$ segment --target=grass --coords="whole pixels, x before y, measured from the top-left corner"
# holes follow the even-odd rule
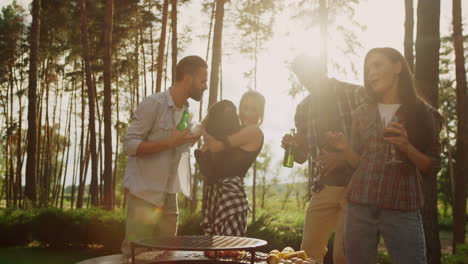
[[[73,264],[80,261],[91,258],[100,256],[100,254],[97,250],[89,249],[82,249],[76,250],[70,249],[65,249],[61,250],[44,248],[35,247],[25,248],[17,247],[12,248],[0,248],[0,264],[8,264],[12,263],[19,264]]]

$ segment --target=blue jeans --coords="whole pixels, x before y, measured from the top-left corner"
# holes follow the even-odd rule
[[[344,240],[345,253],[347,264],[377,264],[377,250],[380,234],[383,237],[385,244],[393,263],[398,264],[427,264],[425,250],[426,248],[424,234],[419,211],[403,211],[378,208],[374,206],[362,205],[349,202],[345,215]]]

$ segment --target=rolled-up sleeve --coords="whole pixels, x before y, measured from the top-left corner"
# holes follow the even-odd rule
[[[147,97],[139,104],[133,115],[132,120],[128,128],[127,134],[124,138],[123,143],[124,150],[128,156],[135,156],[137,152],[138,147],[141,142],[145,141],[154,124],[156,119],[158,115],[158,110],[159,103],[156,98],[151,97]]]
[[[427,174],[431,177],[437,175],[437,174],[441,168],[441,147],[442,149],[440,138],[440,134],[442,127],[442,118],[439,112],[434,109],[430,109],[430,125],[434,133],[432,137],[431,144],[423,153],[428,156],[431,161],[431,166]]]

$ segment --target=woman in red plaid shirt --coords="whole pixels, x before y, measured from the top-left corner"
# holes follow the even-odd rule
[[[352,141],[349,145],[342,133],[327,132],[328,142],[342,152],[347,162],[356,169],[349,184],[347,192],[348,205],[345,215],[344,241],[347,264],[375,264],[377,260],[377,246],[381,234],[394,264],[409,264],[426,263],[424,234],[419,211],[423,205],[422,181],[430,177],[435,177],[440,167],[440,155],[441,147],[439,137],[441,126],[441,118],[439,113],[418,96],[412,75],[404,58],[397,50],[390,48],[376,48],[369,51],[364,61],[364,75],[365,87],[375,99],[362,105],[353,114]]]

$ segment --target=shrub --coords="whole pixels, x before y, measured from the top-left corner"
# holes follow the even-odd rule
[[[200,224],[202,220],[202,213],[198,212],[194,214],[189,214],[188,212],[184,211],[181,210],[179,220],[177,233],[180,235],[203,235],[203,230],[200,225]]]
[[[89,242],[93,244],[103,245],[106,250],[113,252],[118,252],[125,234],[125,219],[123,215],[111,212],[93,209],[90,213],[89,223],[88,228],[88,232]]]
[[[458,245],[457,248],[457,253],[454,255],[444,255],[442,259],[442,263],[445,264],[464,264],[468,263],[468,244],[464,244],[462,245]]]
[[[291,226],[274,225],[275,219],[277,218],[269,214],[261,214],[255,221],[251,222],[247,229],[247,236],[250,237],[262,239],[268,241],[268,244],[266,250],[269,251],[273,249],[281,250],[285,247],[288,246],[292,247],[297,250],[300,248],[302,237],[302,231],[299,227]]]
[[[451,217],[439,217],[438,220],[439,229],[445,231],[451,231],[453,228],[453,218]]]
[[[379,251],[378,254],[378,264],[392,264],[391,258],[390,257],[388,253],[387,252],[383,252]]]
[[[103,245],[105,249],[113,252],[118,250],[123,239],[125,230],[124,221],[124,216],[120,214],[99,209],[80,209],[64,211],[56,208],[43,208],[41,209],[24,210],[18,209],[6,209],[0,211],[0,246],[4,247],[13,246],[25,246],[33,241],[37,241],[43,246],[58,248],[71,247],[84,247],[92,244]]]
[[[0,211],[0,234],[2,234],[0,237],[0,246],[4,247],[15,246],[21,246],[27,244],[33,240],[32,235],[32,229],[33,231],[32,223],[35,216],[35,212],[20,210],[11,208],[9,209],[5,209]]]

